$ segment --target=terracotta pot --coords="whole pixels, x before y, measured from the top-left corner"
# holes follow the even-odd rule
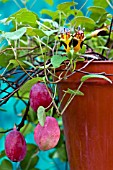
[[[84,96],[76,96],[67,109],[63,115],[64,131],[66,139],[66,145],[68,157],[69,162],[71,170],[113,170],[113,85],[106,81],[102,79],[89,79],[82,86],[81,90],[84,94]],[[83,70],[92,73],[97,73],[104,72],[108,74],[113,74],[113,62],[107,61],[96,61],[91,63]],[[84,74],[78,72],[73,75],[67,79],[62,81],[58,84],[59,98],[61,99],[63,94],[63,90],[66,90],[67,88],[76,89],[76,88],[80,82],[80,79]],[[66,102],[68,97],[67,96],[61,106],[61,110],[63,108]],[[80,62],[82,63],[78,63],[77,68],[81,68],[85,63]],[[113,82],[113,76],[108,76],[112,80]]]

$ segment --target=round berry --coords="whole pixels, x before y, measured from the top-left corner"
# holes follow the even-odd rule
[[[25,140],[23,136],[20,132],[15,129],[10,132],[9,133],[6,137],[5,142],[5,151],[7,156],[10,160],[14,162],[18,162],[23,160],[26,154],[26,149],[27,151],[26,147],[26,143]]]
[[[46,108],[51,104],[52,100],[52,99],[49,92],[48,91],[48,90],[45,84],[43,83],[37,82],[39,83],[34,84],[31,89],[30,92],[30,105],[32,109],[36,112],[39,106],[42,106]],[[51,107],[47,108],[50,109],[50,108]]]
[[[57,144],[59,140],[60,136],[60,128],[59,128],[57,120],[55,118],[47,116],[46,119],[44,126],[41,126],[38,122],[38,124],[35,129],[34,132],[34,138],[36,143],[40,149],[41,150],[48,150],[55,147]]]

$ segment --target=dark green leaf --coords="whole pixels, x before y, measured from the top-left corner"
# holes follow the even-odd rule
[[[37,115],[35,111],[34,113],[34,110],[30,107],[28,114],[29,116],[29,122],[33,122],[33,123],[37,122]]]
[[[44,80],[40,77],[35,77],[37,78],[33,78],[29,80],[20,88],[20,92],[24,94],[25,93],[30,92],[31,87],[36,83],[39,81],[43,81]]]
[[[12,164],[9,160],[5,159],[4,159],[1,164],[0,170],[12,170],[13,168]]]
[[[68,93],[74,95],[72,94],[76,95],[80,95],[83,96],[84,95],[81,91],[77,90],[73,90],[69,88],[65,91],[63,92]]]
[[[41,126],[45,126],[44,125],[46,119],[45,108],[42,106],[40,106],[37,111],[37,114],[38,120]]]
[[[100,78],[105,80],[111,83],[113,82],[110,80],[110,79],[103,75],[93,74],[89,74],[91,75],[86,75],[81,78],[81,82],[83,82],[90,78]]]
[[[62,144],[61,147],[58,148],[48,156],[51,156],[49,157],[53,159],[58,158],[62,161],[65,162],[67,161],[67,156],[66,149],[64,144]]]
[[[30,150],[29,152],[28,150],[25,158],[23,161],[21,161],[20,165],[22,169],[23,170],[28,169],[26,170],[30,170],[35,167],[38,162],[39,159],[37,155],[35,155],[36,150],[35,152],[35,150]]]
[[[3,34],[1,35],[5,38],[11,40],[17,40],[21,38],[23,36],[27,29],[26,27],[23,27],[13,32],[6,32]]]
[[[0,65],[1,67],[5,67],[10,63],[8,62],[12,59],[14,59],[14,55],[10,54],[10,52],[2,54],[0,56]]]
[[[5,150],[4,150],[0,152],[0,158],[4,158],[2,157],[6,156]]]
[[[54,68],[58,68],[61,64],[63,61],[67,60],[67,57],[66,56],[54,55],[51,59],[51,64],[52,64]]]
[[[37,150],[37,145],[33,144],[27,144],[27,150],[28,152],[34,150],[34,151]]]

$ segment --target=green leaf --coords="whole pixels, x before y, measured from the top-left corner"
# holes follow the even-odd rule
[[[110,79],[103,75],[93,74],[89,74],[91,75],[86,75],[81,78],[81,82],[83,82],[90,78],[100,78],[105,80],[111,83],[113,82],[110,80]]]
[[[43,9],[43,11],[42,9],[40,13],[43,14],[45,14],[49,16],[54,20],[58,18],[59,18],[59,12],[57,11],[53,11],[45,9]]]
[[[54,2],[53,0],[44,0],[45,2],[52,6]]]
[[[37,150],[38,151],[36,147],[32,147],[32,145],[30,146],[31,145],[28,146],[27,144],[27,149],[28,147],[27,152],[27,153],[23,161],[20,162],[20,167],[21,165],[22,170],[26,170],[24,169],[30,170],[35,167],[38,162],[39,159],[37,155],[36,154]]]
[[[0,169],[1,170],[12,170],[13,168],[12,164],[9,160],[5,159],[4,159],[1,164]]]
[[[3,34],[1,35],[5,38],[11,40],[17,40],[21,38],[25,33],[27,29],[26,27],[23,27],[13,32],[6,32]]]
[[[13,59],[9,61],[9,64],[13,64],[13,68],[16,68],[17,66],[21,66],[25,67],[26,65],[22,62],[18,60]]]
[[[0,158],[4,158],[2,157],[6,156],[5,150],[4,150],[0,152]]]
[[[65,12],[68,8],[69,10],[71,6],[74,6],[78,4],[79,3],[71,2],[65,2],[60,4],[57,6],[57,8],[58,10],[63,11]]]
[[[84,95],[81,91],[77,90],[73,90],[69,88],[65,91],[63,92],[68,93],[74,95],[72,94],[76,95],[74,94],[82,96]]]
[[[27,144],[27,150],[28,152],[33,150],[37,150],[37,145],[33,144]]]
[[[35,28],[29,27],[27,29],[27,33],[26,31],[27,35],[32,36],[36,36],[37,35],[41,38],[45,36],[46,35],[43,30]]]
[[[41,126],[45,126],[44,125],[46,119],[45,108],[42,106],[40,106],[37,111],[37,114],[38,120]]]
[[[107,22],[108,14],[109,13],[104,13],[104,14],[100,16],[98,20],[95,22],[100,25],[101,23],[101,25],[105,23],[106,20]]]
[[[0,137],[1,139],[4,135],[4,133],[0,133]],[[0,128],[0,132],[6,131],[2,128]]]
[[[91,6],[87,8],[89,9],[88,10],[92,12],[93,13],[97,13],[102,15],[102,14],[106,13],[106,11],[103,7],[95,6]]]
[[[51,59],[51,64],[52,64],[54,68],[58,68],[61,64],[63,61],[67,60],[67,57],[66,56],[54,55]]]
[[[9,17],[8,20],[15,20],[19,23],[23,23],[28,25],[35,26],[37,25],[37,22],[36,21],[38,20],[38,16],[33,12],[25,8],[23,8],[21,9]]]
[[[20,93],[24,94],[28,92],[30,92],[31,87],[36,83],[40,81],[42,82],[43,80],[43,78],[39,77],[35,77],[37,78],[33,78],[27,81],[20,89]]]
[[[0,107],[0,111],[5,112],[8,110],[4,110],[6,109]]]
[[[9,63],[10,60],[14,58],[14,55],[11,54],[11,51],[8,52],[0,55],[0,66],[2,67],[6,67]]]
[[[49,154],[50,158],[55,159],[55,158],[59,158],[61,161],[66,162],[67,160],[67,156],[66,149],[64,144],[62,144],[61,147],[58,148],[53,152]]]
[[[20,132],[25,136],[29,134],[34,131],[34,127],[32,123],[27,123],[29,124],[25,124],[21,129]]]
[[[108,6],[108,4],[106,0],[93,0],[94,6],[99,6],[105,8],[109,7]]]
[[[85,29],[85,30],[89,31],[94,30],[95,26],[96,25],[94,20],[90,18],[83,16],[79,16],[75,17],[72,21],[71,19],[71,24],[74,25],[76,25],[77,28],[80,24],[82,28],[83,26]]]

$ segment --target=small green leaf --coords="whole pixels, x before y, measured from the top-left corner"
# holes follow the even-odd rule
[[[39,81],[41,81],[42,83],[43,79],[44,78],[38,77],[34,78],[33,78],[27,81],[20,89],[20,93],[24,94],[30,91],[31,87],[36,83]]]
[[[74,95],[72,94],[77,95],[83,96],[84,95],[81,91],[77,90],[73,90],[69,88],[68,87],[67,91],[63,91],[66,93],[68,93]]]
[[[93,74],[89,74],[91,75],[86,75],[81,78],[81,82],[83,82],[90,78],[100,78],[105,80],[111,83],[113,82],[110,80],[110,79],[103,75]]]
[[[23,27],[13,32],[6,32],[3,34],[1,35],[5,38],[11,40],[17,40],[21,38],[23,36],[27,29],[26,27]]]
[[[43,0],[46,2],[50,5],[52,6],[54,2],[53,0]]]
[[[51,59],[51,64],[52,64],[54,68],[58,68],[61,64],[63,61],[67,60],[67,57],[66,56],[54,55]]]
[[[42,106],[40,106],[37,111],[37,114],[38,120],[41,126],[45,126],[44,125],[46,119],[45,108]]]

